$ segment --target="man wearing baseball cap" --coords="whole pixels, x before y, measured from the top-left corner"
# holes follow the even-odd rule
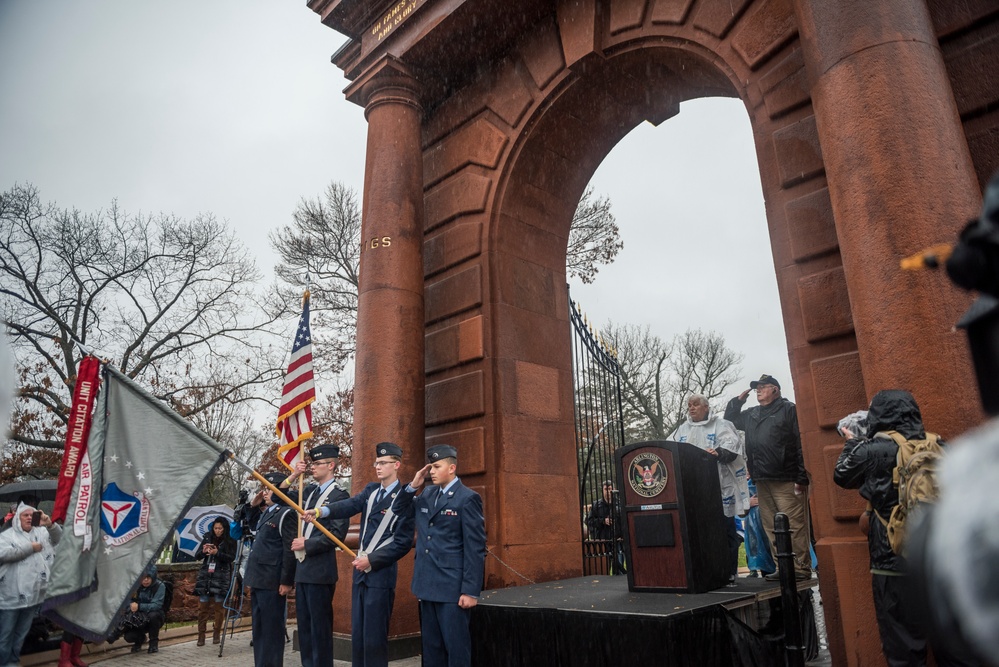
[[[383,442],[374,447],[374,465],[377,481],[367,484],[362,491],[351,498],[329,505],[330,517],[334,519],[348,518],[361,513],[359,548],[353,567],[352,610],[352,667],[386,667],[388,663],[388,634],[397,578],[397,563],[412,547],[414,532],[412,494],[401,493],[398,474],[404,451],[395,443]]]
[[[750,388],[728,402],[724,417],[745,433],[747,467],[757,489],[761,520],[771,539],[771,550],[777,563],[776,542],[773,532],[775,515],[780,511],[788,516],[795,562],[795,579],[801,580],[811,579],[810,535],[807,502],[808,474],[804,466],[795,405],[781,396],[780,383],[771,375],[765,374],[750,383]],[[741,410],[751,390],[755,391],[759,405],[745,410]],[[767,575],[768,580],[778,580],[778,574]]]
[[[424,667],[466,667],[471,664],[471,644],[469,628],[471,608],[475,606],[482,589],[486,548],[481,496],[463,485],[456,475],[457,449],[448,445],[437,445],[427,450],[427,465],[419,470],[403,494],[415,494],[423,485],[428,473],[433,486],[413,500],[417,534],[416,556],[411,591],[419,599]]]

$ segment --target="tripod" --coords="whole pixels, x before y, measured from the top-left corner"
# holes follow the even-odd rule
[[[231,636],[234,632],[235,625],[241,619],[244,600],[244,588],[242,584],[242,573],[246,554],[252,549],[253,537],[249,535],[237,540],[237,548],[234,560],[230,582],[223,604],[225,614],[218,656],[222,656],[227,634]]]

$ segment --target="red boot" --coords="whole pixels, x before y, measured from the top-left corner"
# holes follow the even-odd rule
[[[80,655],[83,643],[83,639],[78,637],[72,642],[69,656],[69,660],[73,667],[89,667],[88,663],[86,663],[81,659]]]
[[[73,667],[70,657],[72,647],[70,643],[61,640],[60,645],[60,654],[58,662],[58,667]]]

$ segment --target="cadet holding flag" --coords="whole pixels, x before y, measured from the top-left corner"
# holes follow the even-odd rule
[[[290,491],[288,495],[297,501],[303,510],[302,519],[308,523],[302,535],[292,540],[292,549],[299,561],[295,577],[300,650],[303,667],[333,667],[332,625],[333,621],[332,601],[338,576],[334,542],[314,528],[313,522],[323,524],[339,541],[344,539],[349,523],[347,519],[332,520],[327,505],[350,498],[347,493],[335,485],[334,478],[339,457],[339,448],[332,444],[321,444],[308,451],[315,484],[305,485],[301,500],[295,499],[297,493]],[[291,485],[305,470],[305,463],[299,463],[296,470],[281,485]]]
[[[353,563],[352,614],[352,667],[385,667],[388,663],[388,633],[397,577],[397,563],[412,547],[414,528],[412,505],[413,494],[402,493],[398,478],[403,452],[399,446],[393,443],[384,442],[376,445],[374,466],[378,481],[370,483],[354,497],[328,505],[331,518],[348,518],[360,512],[360,549]]]

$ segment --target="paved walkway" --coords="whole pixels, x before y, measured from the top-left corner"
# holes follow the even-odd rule
[[[86,649],[81,657],[88,663],[105,667],[151,667],[171,664],[186,667],[219,667],[232,664],[253,666],[253,651],[250,645],[250,631],[238,631],[226,638],[222,655],[219,656],[219,645],[213,645],[209,636],[209,642],[200,648],[196,644],[196,636],[190,633],[193,628],[176,628],[161,634],[159,653],[149,654],[144,650],[138,653],[131,653],[129,644],[120,639],[105,650],[105,645],[92,649],[88,655]],[[290,641],[286,646],[284,662],[286,667],[299,667],[301,663],[299,654],[293,651]],[[419,656],[390,662],[391,667],[419,667],[421,663]],[[349,667],[350,661],[334,660],[335,667]],[[37,663],[41,665],[54,665],[57,654],[52,662]]]

